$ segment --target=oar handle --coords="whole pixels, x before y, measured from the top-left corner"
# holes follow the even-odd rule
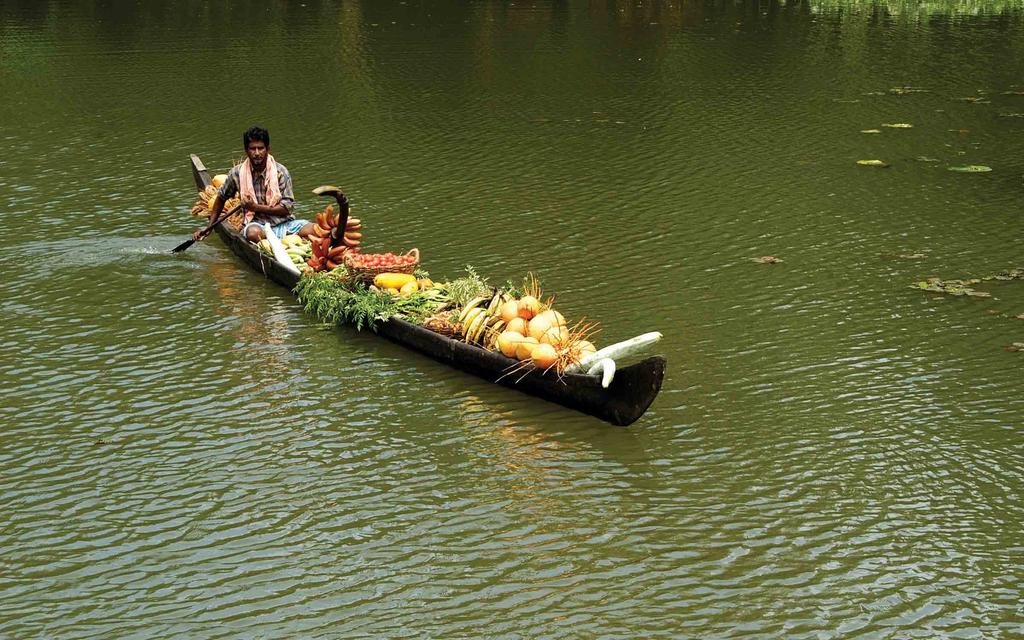
[[[220,223],[243,208],[242,205],[238,204],[227,212],[223,212],[216,220],[203,229],[203,235],[205,235],[216,227]]]
[[[242,208],[241,203],[226,212],[224,212],[214,221],[202,230],[202,237],[204,237],[220,223],[238,211]],[[182,243],[171,250],[172,253],[179,253],[185,250],[195,243],[196,239],[190,238],[190,239]]]

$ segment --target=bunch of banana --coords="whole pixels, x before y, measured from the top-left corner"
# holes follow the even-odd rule
[[[208,202],[211,195],[216,196],[216,189],[211,185],[206,188],[206,190],[198,193],[197,198],[191,209],[191,215],[207,217],[210,212],[208,208]]]
[[[312,242],[312,256],[305,262],[315,271],[333,270],[342,263],[344,254],[348,251],[357,252],[360,244],[362,235],[360,231],[362,227],[361,222],[358,218],[349,217],[346,222],[344,231],[340,241],[338,239],[338,225],[340,221],[340,215],[334,212],[334,205],[329,205],[316,216],[316,221],[310,238]]]
[[[334,205],[328,205],[322,212],[317,215],[312,235],[318,238],[331,237],[336,239],[338,234],[337,227],[340,221],[340,215],[334,212]],[[341,243],[335,243],[350,248],[356,248],[360,245],[362,236],[361,230],[362,226],[360,219],[349,217],[346,222],[344,233]]]
[[[504,328],[505,323],[500,314],[500,305],[512,299],[510,295],[501,291],[497,291],[491,296],[478,296],[467,302],[459,316],[458,321],[462,329],[462,335],[465,342],[472,344],[478,344],[488,349],[492,348],[494,341]]]
[[[197,199],[193,205],[191,210],[191,214],[196,216],[207,217],[211,215],[218,189],[212,184],[206,187],[204,191],[198,193]],[[236,213],[228,219],[229,225],[236,229],[241,228],[242,213]],[[236,196],[226,201],[222,210],[227,211],[239,204],[240,199]]]
[[[306,264],[316,272],[335,269],[341,264],[345,253],[349,248],[343,245],[330,247],[331,237],[316,238],[311,235],[312,245],[311,256],[306,260]]]

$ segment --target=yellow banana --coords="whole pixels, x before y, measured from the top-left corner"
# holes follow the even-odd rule
[[[475,309],[467,328],[464,336],[467,342],[475,343],[481,327],[485,325],[487,317],[485,310],[481,309]]]
[[[502,302],[501,297],[499,293],[495,293],[491,299],[488,305],[487,310],[488,315],[493,315],[497,313],[499,307]]]
[[[462,333],[464,338],[468,339],[471,335],[470,331],[473,326],[473,322],[484,313],[483,309],[477,308],[472,308],[467,314],[465,318],[460,321],[462,325],[463,329]]]
[[[507,323],[499,316],[496,316],[497,320],[496,322],[490,321],[487,323],[481,333],[480,339],[477,341],[487,348],[491,348],[495,339],[502,331]]]
[[[468,316],[469,312],[476,308],[488,299],[481,296],[477,296],[466,303],[459,317],[459,322],[465,324],[466,317]]]

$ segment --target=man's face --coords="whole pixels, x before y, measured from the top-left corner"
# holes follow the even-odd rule
[[[253,167],[260,170],[264,167],[269,150],[267,146],[261,141],[254,140],[249,142],[246,148],[246,153]]]

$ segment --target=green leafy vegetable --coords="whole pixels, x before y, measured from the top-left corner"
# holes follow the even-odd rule
[[[358,331],[367,326],[375,331],[378,325],[394,317],[399,317],[415,323],[420,323],[447,303],[447,297],[435,288],[405,296],[397,296],[381,291],[373,291],[360,282],[341,278],[328,273],[306,273],[301,278],[294,291],[305,310],[324,322],[353,325]]]
[[[492,289],[485,278],[479,276],[472,266],[467,265],[465,269],[467,275],[447,283],[446,288],[448,296],[452,303],[458,306],[463,306],[471,299],[478,296],[487,295]]]

